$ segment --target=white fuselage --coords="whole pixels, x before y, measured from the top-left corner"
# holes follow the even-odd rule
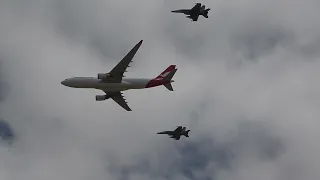
[[[105,82],[102,80],[97,78],[91,77],[76,77],[72,78],[68,78],[61,82],[63,85],[74,88],[84,88],[99,89],[105,91],[123,91],[131,89],[142,89],[146,88],[147,84],[153,79],[135,78],[123,78],[121,83],[115,83]]]

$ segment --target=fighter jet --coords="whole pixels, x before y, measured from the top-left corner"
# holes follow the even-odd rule
[[[205,5],[201,6],[201,3],[196,3],[196,5],[191,9],[186,9],[174,10],[170,12],[178,13],[182,13],[189,16],[186,17],[189,18],[193,21],[197,21],[199,16],[200,15],[205,16],[203,17],[208,18],[208,12],[210,9],[211,8],[205,9]]]
[[[186,127],[179,126],[173,131],[164,131],[156,133],[158,134],[166,134],[170,136],[170,138],[172,138],[176,140],[179,140],[180,138],[180,136],[184,135],[185,137],[189,137],[188,133],[189,133],[190,130],[186,130]]]
[[[140,89],[156,87],[161,85],[165,86],[168,90],[173,91],[171,83],[175,81],[172,79],[177,70],[175,65],[171,65],[159,75],[155,78],[122,78],[126,76],[123,75],[130,63],[141,45],[143,41],[142,40],[137,44],[136,44],[128,54],[108,73],[98,73],[97,78],[93,77],[78,77],[68,78],[62,81],[61,84],[68,87],[77,88],[83,88],[96,89],[104,91],[106,95],[96,95],[96,101],[102,101],[110,98],[112,99],[127,111],[132,111],[125,100],[121,91],[125,91],[131,89]]]

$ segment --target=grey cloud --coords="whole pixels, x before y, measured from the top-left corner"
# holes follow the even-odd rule
[[[239,123],[237,136],[230,142],[216,142],[215,139],[208,138],[208,134],[204,133],[200,136],[196,137],[192,137],[179,142],[175,142],[168,138],[166,142],[173,145],[167,146],[159,154],[159,150],[154,150],[147,153],[142,153],[134,158],[133,164],[123,164],[111,163],[108,169],[114,176],[121,180],[134,179],[133,176],[137,174],[151,178],[162,179],[176,179],[180,174],[188,179],[219,179],[216,174],[222,171],[227,171],[231,172],[236,168],[235,163],[245,154],[249,155],[249,153],[261,163],[272,161],[278,158],[284,153],[282,140],[270,131],[270,127],[265,124],[250,122]],[[153,163],[155,159],[158,163],[155,167]],[[114,156],[112,156],[113,161],[116,161]],[[156,158],[160,156],[161,159]]]
[[[304,56],[311,59],[316,58],[318,58],[320,54],[319,55],[320,43],[320,38],[318,37],[317,37],[310,42],[306,42],[308,43],[299,46],[298,51],[300,51],[302,55],[303,56]]]
[[[196,61],[200,60],[196,57],[201,57],[201,53],[206,49],[206,36],[210,34],[201,29],[196,29],[191,25],[197,26],[197,24],[188,20],[187,19],[188,23],[174,22],[170,21],[165,24],[164,30],[168,37],[167,37],[172,43],[175,47],[176,49],[176,53],[181,54],[188,56],[188,59],[194,59],[192,60]],[[180,20],[177,21],[186,21],[184,16],[182,16]],[[181,26],[176,26],[176,24],[178,24]],[[186,25],[191,27],[185,27]],[[190,23],[194,23],[195,24],[188,24]]]
[[[0,102],[5,100],[5,97],[6,99],[8,92],[9,94],[9,87],[8,83],[4,82],[6,81],[1,82],[0,80]]]
[[[8,84],[6,81],[5,74],[3,73],[3,69],[1,69],[1,61],[3,57],[0,56],[0,103],[4,101],[5,101],[10,89]],[[10,142],[12,139],[11,135],[15,136],[15,132],[13,128],[12,130],[11,124],[6,121],[0,118],[0,123],[4,123],[4,127],[2,124],[1,127],[2,125],[0,132],[1,130],[1,140],[5,140],[9,139]],[[1,118],[1,113],[0,116]]]
[[[92,47],[93,50],[100,54],[105,58],[115,59],[121,55],[122,55],[119,51],[120,49],[122,37],[117,40],[113,38],[119,36],[124,37],[124,34],[119,33],[121,29],[126,27],[125,22],[120,20],[118,14],[111,15],[114,17],[118,17],[117,23],[108,22],[108,24],[100,26],[98,29],[94,27],[104,22],[102,17],[100,22],[95,22],[92,15],[90,11],[94,10],[88,6],[89,9],[82,7],[81,4],[87,4],[82,1],[78,4],[71,1],[57,1],[54,10],[60,13],[56,14],[55,22],[56,22],[55,26],[60,33],[71,40],[75,42],[83,42]],[[115,12],[110,8],[105,8],[106,11]],[[116,30],[119,29],[119,31]]]
[[[266,23],[260,23],[245,24],[249,26],[240,31],[235,34],[230,43],[234,47],[235,51],[240,51],[246,59],[251,60],[258,60],[262,56],[268,55],[272,53],[279,46],[285,47],[294,40],[291,32],[280,27],[270,25]]]
[[[169,13],[172,8],[187,7],[194,2],[167,2],[138,0],[134,2],[121,1],[69,1],[5,0],[0,3],[0,23],[4,25],[0,33],[0,46],[1,58],[1,67],[5,73],[3,80],[11,87],[0,107],[1,117],[11,122],[20,139],[10,150],[1,147],[0,156],[3,160],[0,164],[1,178],[10,180],[17,179],[31,180],[46,179],[140,179],[235,179],[239,180],[268,179],[284,180],[298,178],[307,180],[320,179],[318,154],[320,147],[316,139],[319,135],[319,95],[320,87],[318,81],[319,63],[317,53],[318,23],[309,20],[318,16],[318,11],[311,0],[300,2],[246,0],[238,3],[229,1],[206,1],[207,7],[212,7],[209,19],[202,19],[196,24],[181,16]],[[102,92],[71,89],[61,86],[60,81],[71,76],[95,76],[97,72],[106,71],[141,39],[146,40],[128,74],[153,75],[169,64],[177,64],[179,70],[175,77],[174,92],[169,92],[163,87],[141,91],[124,92],[130,105],[134,110],[127,114],[112,101],[94,102],[94,95]],[[166,137],[155,135],[157,130],[173,127],[179,124],[190,126],[192,137],[176,142]],[[245,62],[240,67],[229,66],[234,62],[241,61],[244,55]],[[262,60],[253,62],[247,59]]]
[[[277,137],[277,135],[273,134],[271,130],[272,127],[267,125],[268,124],[263,124],[256,122],[252,121],[254,122],[242,122],[239,124],[238,133],[237,139],[235,145],[237,147],[246,147],[244,151],[248,151],[248,149],[253,148],[257,150],[257,156],[263,160],[271,160],[278,157],[283,153],[284,153],[284,146],[285,144],[281,138],[282,137]],[[240,148],[239,150],[235,151],[241,152]]]
[[[6,76],[4,72],[4,69],[1,67],[2,61],[4,57],[0,55],[0,102],[5,100],[5,99],[7,96],[9,92],[9,85],[6,81]]]
[[[84,43],[101,56],[101,60],[113,60],[118,59],[125,54],[123,50],[132,48],[132,42],[137,42],[142,39],[146,39],[145,32],[140,32],[140,28],[147,30],[152,28],[153,23],[148,23],[148,21],[144,21],[142,18],[149,16],[150,13],[157,14],[157,9],[150,7],[150,11],[149,15],[143,12],[139,12],[141,7],[137,7],[131,3],[128,3],[128,8],[123,8],[116,3],[112,2],[101,2],[97,1],[89,3],[85,1],[56,1],[54,11],[59,12],[54,18],[55,26],[65,37],[71,39],[72,41]],[[141,33],[141,36],[133,36],[133,35]],[[95,15],[100,14],[100,17]],[[145,3],[143,0],[141,3]],[[94,10],[97,13],[93,13]],[[131,26],[136,24],[136,26]],[[142,26],[139,28],[136,27]]]

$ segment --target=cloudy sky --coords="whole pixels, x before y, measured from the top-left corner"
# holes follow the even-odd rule
[[[18,136],[12,147],[0,146],[0,178],[8,180],[86,180],[90,179],[117,180],[262,180],[320,180],[320,140],[320,82],[320,25],[318,8],[320,4],[318,0],[203,0],[202,3],[211,8],[208,19],[200,17],[198,22],[192,22],[183,15],[170,13],[171,10],[192,7],[196,1],[186,0],[114,0],[0,0],[0,117],[10,123]],[[155,77],[171,64],[176,64],[178,68],[173,86],[175,91],[171,92],[162,87],[144,90],[135,90],[124,92],[132,111],[128,113],[112,101],[95,102],[95,96],[104,92],[96,90],[81,90],[64,87],[59,83],[65,78],[75,76],[95,76],[99,73],[108,72],[140,39],[144,41],[126,75],[130,77]],[[191,129],[190,138],[174,141],[165,136],[155,135],[158,131],[174,129],[176,125],[184,125]]]

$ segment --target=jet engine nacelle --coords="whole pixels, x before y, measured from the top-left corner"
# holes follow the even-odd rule
[[[101,101],[105,100],[109,98],[107,95],[96,95],[96,101]]]
[[[112,77],[109,73],[98,73],[97,77],[98,75],[98,79],[103,79],[101,80],[106,79]]]
[[[108,78],[108,75],[104,73],[98,73],[97,78],[99,79],[103,79],[101,80]]]

